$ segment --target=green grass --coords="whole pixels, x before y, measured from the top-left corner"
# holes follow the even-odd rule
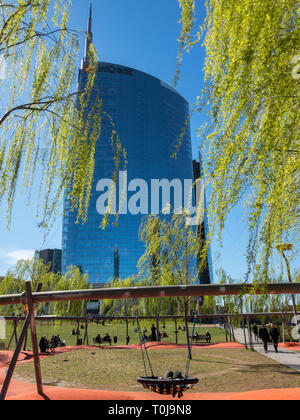
[[[71,334],[73,329],[77,330],[77,322],[65,322],[56,321],[55,323],[51,322],[37,322],[37,334],[39,339],[43,336],[47,336],[48,340],[54,335],[60,335],[61,339],[66,341],[66,346],[72,346],[76,345],[77,337]],[[108,321],[105,326],[91,322],[88,328],[89,344],[93,346],[93,338],[99,334],[103,337],[108,332],[112,338],[116,335],[118,339],[117,345],[126,345],[126,323],[116,325]],[[200,334],[204,334],[208,329],[212,336],[212,341],[213,343],[226,341],[225,333],[224,330],[217,327],[206,326],[200,327],[198,323],[195,330]],[[175,344],[176,339],[174,322],[167,321],[165,330],[169,337],[161,341],[174,342]],[[135,344],[139,343],[139,337],[138,333],[135,333],[136,326],[131,322],[129,325],[130,344]],[[10,321],[6,321],[6,339],[1,341],[7,346],[13,331],[13,323]],[[178,343],[182,344],[186,343],[186,333],[182,331],[179,331],[178,336]],[[147,335],[149,335],[151,324],[141,322],[141,329],[147,327]],[[30,335],[29,333],[26,350],[31,350],[32,348]],[[17,333],[19,337],[21,331],[23,322],[18,323]],[[83,339],[85,331],[84,329],[80,329],[80,338]],[[15,340],[13,340],[10,350],[15,349]],[[163,324],[160,324],[161,329]]]
[[[300,374],[287,367],[272,360],[256,352],[251,352],[241,349],[232,349],[228,350],[214,349],[209,350],[201,349],[194,349],[190,369],[190,375],[199,377],[199,383],[193,388],[192,392],[225,392],[248,391],[262,389],[299,387]],[[108,349],[78,350],[54,356],[41,360],[42,373],[44,384],[79,388],[122,391],[143,391],[142,387],[137,383],[137,377],[144,375],[142,359],[139,350],[124,350]],[[184,371],[186,360],[186,349],[162,350],[154,349],[149,351],[150,358],[153,365],[154,374],[163,375],[168,369]],[[16,367],[16,377],[34,382],[33,362]]]

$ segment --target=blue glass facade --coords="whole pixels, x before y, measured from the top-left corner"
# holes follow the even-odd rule
[[[65,203],[65,214],[63,222],[62,255],[63,272],[71,265],[80,266],[83,273],[88,272],[90,283],[105,283],[113,280],[116,258],[116,248],[118,252],[118,271],[121,278],[125,278],[137,272],[137,263],[145,248],[138,238],[139,226],[144,215],[120,214],[117,227],[112,224],[113,218],[104,231],[99,227],[103,217],[97,211],[96,206],[100,193],[96,189],[98,181],[105,178],[111,179],[114,167],[111,139],[112,126],[109,116],[113,120],[122,144],[127,153],[127,165],[128,181],[137,178],[145,180],[150,187],[152,179],[193,179],[191,140],[189,121],[189,106],[186,100],[172,88],[158,79],[138,70],[110,63],[99,63],[96,79],[94,95],[100,95],[103,102],[103,110],[109,117],[103,117],[102,130],[97,146],[94,176],[87,223],[75,225],[76,215],[69,212],[67,199]],[[84,84],[86,80],[86,71],[80,70],[79,85]],[[171,158],[181,137],[182,143],[176,158]],[[149,213],[151,200],[151,191],[149,191]]]

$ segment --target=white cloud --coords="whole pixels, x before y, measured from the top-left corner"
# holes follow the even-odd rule
[[[22,250],[9,251],[2,249],[0,249],[0,257],[3,261],[5,263],[9,265],[13,265],[17,263],[17,261],[21,260],[25,260],[32,259],[35,253],[35,250],[21,249]]]

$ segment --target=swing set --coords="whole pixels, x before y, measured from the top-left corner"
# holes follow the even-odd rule
[[[35,293],[32,293],[31,282],[26,280],[25,285],[26,293],[14,295],[8,295],[0,296],[0,306],[11,305],[18,305],[21,303],[28,306],[28,310],[18,342],[3,383],[0,395],[0,401],[4,400],[7,394],[8,388],[20,354],[28,330],[30,327],[37,391],[38,395],[44,395],[38,347],[36,327],[35,305],[44,302],[67,301],[73,300],[78,301],[96,299],[135,299],[145,297],[158,298],[162,296],[167,297],[190,296],[210,296],[250,294],[254,291],[257,294],[296,294],[300,293],[300,284],[296,283],[274,283],[266,285],[266,290],[257,290],[253,284],[237,284],[207,285],[161,286],[140,287],[85,290],[75,290],[45,292],[41,292],[42,287],[42,283],[39,283]],[[190,389],[195,383],[199,382],[198,378],[189,377],[188,374],[191,357],[191,342],[188,343],[189,352],[186,366],[186,370],[183,378],[162,378],[154,375],[148,353],[145,346],[140,339],[145,371],[145,377],[138,377],[138,382],[142,384],[146,389],[164,394],[171,394],[174,396],[182,397],[184,391]],[[144,356],[144,350],[151,370],[151,377],[147,374]]]
[[[145,340],[143,340],[141,328],[139,322],[138,315],[136,318],[137,326],[139,334],[141,351],[144,369],[145,376],[140,376],[137,380],[146,390],[165,395],[171,395],[174,397],[182,398],[184,392],[190,390],[193,386],[199,382],[198,378],[189,376],[189,370],[191,358],[192,342],[192,338],[194,335],[196,320],[196,311],[195,313],[191,338],[188,344],[188,353],[184,377],[179,373],[177,377],[170,372],[164,377],[155,376],[153,370],[150,358],[147,349]],[[147,359],[151,374],[151,376],[148,376],[145,359]]]

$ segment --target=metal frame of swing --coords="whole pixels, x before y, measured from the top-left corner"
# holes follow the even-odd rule
[[[142,335],[138,317],[136,317],[137,324],[139,333],[142,356],[144,366],[145,376],[138,377],[137,381],[146,389],[152,392],[155,392],[164,395],[168,395],[172,394],[174,398],[178,394],[179,399],[184,394],[182,393],[190,389],[199,382],[198,378],[194,377],[189,377],[188,375],[191,357],[192,339],[188,344],[188,356],[186,366],[185,374],[183,378],[179,378],[173,379],[174,378],[167,379],[165,378],[161,379],[157,376],[154,375],[151,363],[146,346],[146,342],[142,339]],[[143,348],[144,343],[144,350],[147,356],[148,361],[152,376],[147,376],[147,372],[144,355]],[[194,334],[196,319],[196,315],[194,318],[192,334],[191,336],[192,338]]]

